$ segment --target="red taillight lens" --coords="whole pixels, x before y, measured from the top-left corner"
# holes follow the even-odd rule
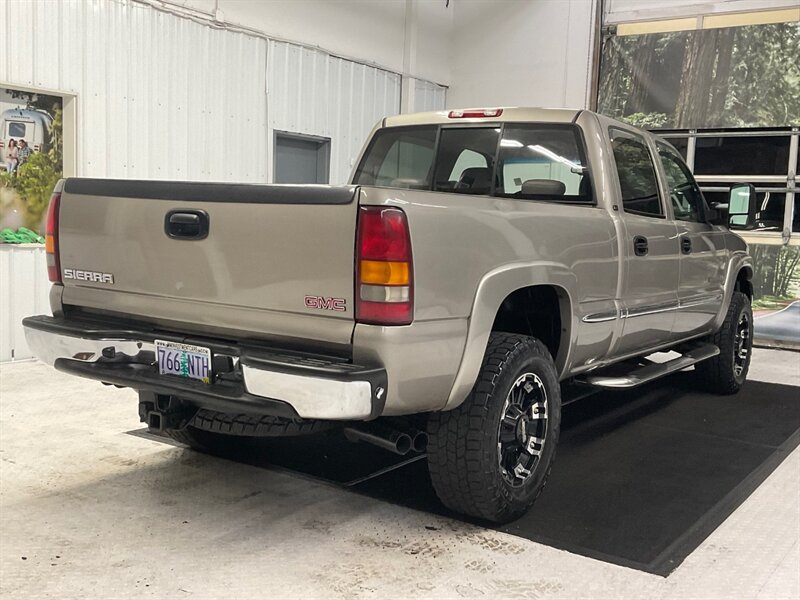
[[[405,213],[397,207],[361,207],[359,211],[357,257],[356,300],[356,320],[362,323],[382,325],[407,325],[413,321],[413,271],[410,236]]]
[[[47,217],[45,231],[45,240],[48,276],[50,281],[58,284],[62,283],[60,266],[59,245],[58,241],[59,219],[59,213],[61,193],[52,193],[47,213]]]

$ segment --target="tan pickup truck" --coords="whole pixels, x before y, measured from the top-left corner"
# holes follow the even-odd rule
[[[605,388],[630,388],[695,364],[698,385],[723,394],[738,392],[747,375],[752,341],[751,262],[744,242],[721,223],[721,207],[709,208],[677,150],[653,135],[588,111],[505,108],[425,113],[384,118],[373,131],[348,186],[261,185],[74,179],[59,182],[50,205],[46,237],[53,314],[23,321],[30,346],[42,360],[65,372],[139,390],[141,420],[196,448],[211,451],[237,436],[295,435],[342,426],[350,439],[371,442],[399,453],[427,451],[432,481],[442,502],[454,510],[493,521],[513,520],[529,508],[546,482],[558,439],[562,394]],[[755,205],[752,186],[733,186],[727,212],[734,227],[752,227]],[[664,363],[644,358],[664,349],[679,353]]]

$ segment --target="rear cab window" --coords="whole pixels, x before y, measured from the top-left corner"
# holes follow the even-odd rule
[[[429,189],[434,150],[437,134],[436,127],[406,127],[381,130],[373,137],[354,177],[354,183],[358,184],[385,187],[413,189]]]
[[[524,199],[577,202],[588,203],[592,201],[590,180],[583,146],[576,127],[510,124],[505,127],[499,154],[499,187],[496,195]]]
[[[509,123],[463,126],[442,126],[436,125],[389,128],[377,131],[354,175],[354,184],[478,195],[489,195],[526,200],[536,200],[593,204],[590,179],[582,136],[576,125]]]

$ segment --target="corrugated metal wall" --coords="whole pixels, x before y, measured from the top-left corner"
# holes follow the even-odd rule
[[[442,110],[446,105],[446,96],[447,88],[424,80],[415,80],[414,112],[418,112]]]
[[[399,113],[401,78],[399,74],[334,57],[322,51],[214,27],[128,0],[0,0],[0,83],[62,91],[77,95],[77,175],[91,177],[267,182],[272,180],[272,146],[276,129],[331,138],[330,182],[345,183],[366,137],[379,118]],[[0,361],[29,356],[18,323],[24,315],[48,312],[43,252],[4,249],[0,274]],[[415,92],[425,110],[443,108],[445,88],[417,80]]]
[[[78,171],[81,176],[264,182],[267,176],[266,41],[252,36],[216,29],[132,2],[93,1],[25,2],[9,0],[0,12],[0,81],[75,93],[78,97]]]
[[[330,182],[336,184],[347,182],[352,167],[369,132],[380,119],[399,112],[401,77],[397,74],[334,57],[323,52],[283,42],[271,41],[268,54],[268,92],[269,124],[272,129],[331,138]]]
[[[20,246],[0,245],[0,321],[0,362],[30,358],[31,354],[26,343],[21,323],[22,318],[36,314],[50,314],[48,295],[50,285],[48,281],[44,248],[40,246]]]

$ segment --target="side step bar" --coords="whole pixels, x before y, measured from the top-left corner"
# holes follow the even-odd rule
[[[720,351],[716,345],[710,344],[696,346],[679,357],[663,363],[654,363],[649,361],[646,365],[636,367],[624,375],[605,376],[601,374],[588,376],[585,381],[592,386],[607,389],[625,389],[639,386],[674,372],[679,371],[702,361],[718,355]]]

